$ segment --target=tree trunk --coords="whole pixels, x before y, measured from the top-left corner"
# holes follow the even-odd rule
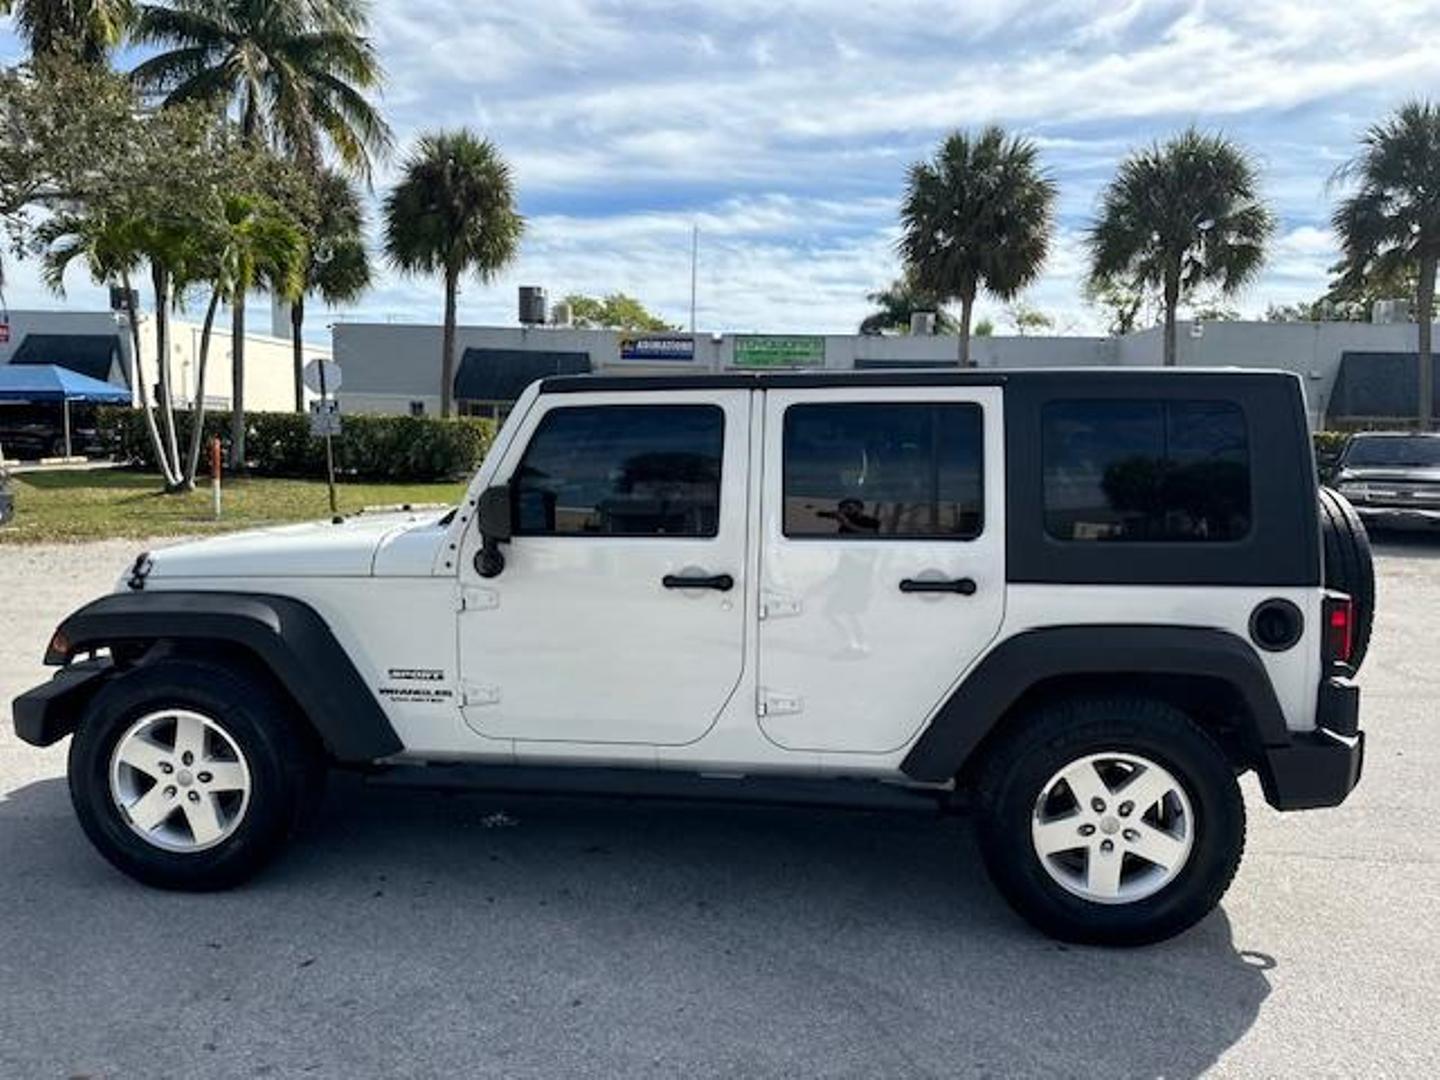
[[[961,293],[961,312],[959,332],[959,363],[962,368],[968,368],[974,366],[971,357],[971,324],[975,295],[974,290]]]
[[[1421,431],[1428,431],[1433,424],[1434,401],[1434,376],[1432,339],[1437,265],[1437,256],[1425,255],[1420,260],[1417,303],[1418,331],[1418,377],[1419,391],[1418,414]]]
[[[162,440],[150,402],[150,389],[144,373],[138,314],[128,273],[122,273],[120,281],[124,291],[127,316],[130,325],[131,345],[133,355],[132,376],[135,382],[140,404],[144,416],[153,454],[168,488],[176,478],[170,474]]]
[[[245,467],[245,439],[246,429],[244,405],[244,360],[246,291],[243,284],[236,287],[232,305],[232,380],[230,469],[236,473],[243,472]]]
[[[442,340],[441,403],[441,418],[448,418],[452,415],[455,371],[456,312],[458,282],[458,272],[447,267],[445,274],[445,304]]]
[[[152,278],[156,299],[156,337],[160,418],[165,452],[162,474],[166,477],[167,490],[178,490],[181,478],[180,459],[174,421],[171,376],[171,361],[168,314],[170,278],[167,270],[157,262],[151,261]]]
[[[304,296],[300,295],[294,301],[291,308],[292,349],[295,412],[304,414],[305,408],[303,373],[304,367],[303,333],[304,311]]]
[[[1173,277],[1167,277],[1164,286],[1163,300],[1164,308],[1164,365],[1168,367],[1177,365],[1177,313],[1179,294],[1179,282],[1178,274]]]
[[[220,290],[215,288],[208,304],[202,328],[197,366],[197,380],[191,416],[192,424],[187,464],[183,480],[186,490],[193,490],[203,443],[205,408],[205,383],[212,332],[220,297]]]

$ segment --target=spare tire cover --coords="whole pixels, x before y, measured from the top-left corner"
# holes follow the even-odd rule
[[[1367,652],[1372,628],[1375,604],[1375,578],[1371,546],[1364,524],[1348,500],[1334,489],[1322,486],[1319,490],[1320,517],[1324,555],[1324,583],[1327,588],[1348,594],[1354,602],[1355,620],[1351,667],[1358,670]]]

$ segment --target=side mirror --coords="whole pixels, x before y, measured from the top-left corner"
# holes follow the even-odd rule
[[[504,570],[505,560],[498,544],[510,542],[512,535],[512,505],[510,488],[506,484],[488,487],[479,497],[476,513],[476,522],[482,538],[482,545],[475,557],[475,567],[480,576],[487,578],[498,576]]]
[[[511,491],[508,485],[498,485],[487,488],[478,499],[476,517],[478,528],[484,537],[497,543],[510,542],[512,535],[512,510]]]

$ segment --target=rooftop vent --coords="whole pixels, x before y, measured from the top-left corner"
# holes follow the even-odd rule
[[[539,326],[547,323],[547,298],[545,288],[536,286],[519,286],[519,321],[524,326]]]

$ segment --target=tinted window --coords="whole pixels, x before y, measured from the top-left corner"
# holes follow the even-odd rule
[[[977,536],[982,529],[982,410],[973,404],[818,404],[793,406],[786,411],[784,423],[784,533],[794,538],[827,536],[917,538],[934,536],[961,539]]]
[[[1440,439],[1421,436],[1356,436],[1349,444],[1344,455],[1344,464],[1356,467],[1440,467]]]
[[[512,481],[518,535],[715,536],[718,530],[724,413],[716,406],[695,406],[616,406],[561,408],[550,411],[539,426]]]
[[[1045,521],[1048,534],[1059,539],[1087,541],[1234,541],[1248,534],[1250,523],[1250,473],[1245,421],[1239,406],[1227,402],[1086,400],[1051,403],[1044,408],[1042,422]]]

